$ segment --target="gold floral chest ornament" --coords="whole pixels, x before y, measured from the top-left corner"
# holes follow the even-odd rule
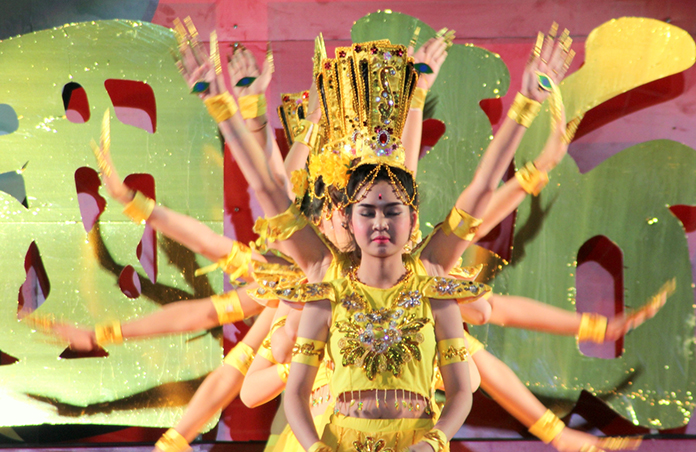
[[[402,291],[388,308],[371,309],[361,294],[354,291],[339,300],[339,304],[351,314],[348,320],[334,322],[337,330],[344,335],[338,342],[344,367],[351,366],[362,367],[368,379],[372,380],[379,373],[388,371],[398,378],[401,374],[403,365],[413,359],[421,361],[421,353],[419,346],[425,339],[420,330],[431,321],[426,317],[419,317],[419,313],[413,312],[423,304],[423,293],[417,289],[411,291]]]

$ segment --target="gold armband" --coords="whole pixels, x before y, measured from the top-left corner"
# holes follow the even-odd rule
[[[284,383],[287,383],[288,378],[289,374],[289,364],[277,364],[276,366],[279,377]]]
[[[115,344],[119,344],[123,342],[122,330],[120,321],[115,321],[100,323],[95,326],[95,338],[98,345]]]
[[[443,431],[434,428],[424,435],[424,437],[419,441],[429,444],[433,448],[435,452],[443,452],[447,450],[448,439],[446,435]]]
[[[307,452],[334,452],[331,448],[321,441],[316,441],[308,450],[307,448]]]
[[[136,190],[134,198],[124,207],[123,213],[137,223],[144,224],[150,217],[155,207],[155,201]]]
[[[606,331],[608,321],[607,317],[593,313],[583,313],[581,319],[577,339],[579,342],[590,341],[596,343],[604,343]]]
[[[313,149],[315,148],[319,133],[319,125],[312,122],[306,119],[302,119],[297,129],[297,132],[294,138],[293,142],[300,142],[308,146],[309,148]]]
[[[259,234],[259,238],[256,243],[257,248],[261,250],[265,250],[266,242],[270,242],[286,240],[290,237],[297,231],[305,227],[308,223],[306,217],[300,213],[296,205],[293,202],[286,211],[270,218],[259,218],[254,225],[253,230],[255,233]]]
[[[247,343],[239,342],[228,354],[224,359],[224,363],[225,363],[237,369],[245,376],[249,368],[252,363],[255,356],[255,352]]]
[[[481,350],[484,350],[485,348],[484,344],[482,343],[476,338],[472,336],[465,330],[464,332],[464,336],[466,339],[468,344],[469,356],[471,356]]]
[[[154,446],[160,449],[164,452],[181,452],[189,450],[190,448],[188,441],[178,432],[172,428],[167,430],[157,442]]]
[[[559,419],[551,410],[547,410],[529,429],[529,432],[537,437],[548,445],[554,438],[558,436],[565,427],[564,422]]]
[[[227,92],[224,93],[206,98],[204,101],[210,115],[218,124],[225,121],[233,116],[239,110],[232,96]]]
[[[296,342],[292,350],[292,362],[296,362],[316,367],[320,366],[324,353],[325,342],[304,338],[298,337]]]
[[[272,354],[271,347],[271,339],[272,331],[269,332],[262,342],[262,343],[257,352],[257,356],[259,356],[267,360],[273,364],[279,364],[275,359]]]
[[[217,314],[219,325],[229,324],[243,320],[245,317],[239,296],[236,291],[230,291],[220,295],[216,295],[210,296]]]
[[[541,108],[541,104],[538,102],[528,98],[520,93],[517,93],[513,103],[508,112],[508,116],[524,127],[528,128],[538,114]]]
[[[438,341],[437,348],[440,355],[440,367],[458,362],[464,362],[468,361],[470,354],[466,346],[465,338],[461,337],[462,338],[454,338]]]
[[[251,119],[259,117],[266,114],[267,108],[266,98],[264,94],[255,94],[253,95],[247,95],[238,98],[240,112],[244,119]]]
[[[252,258],[252,252],[250,248],[241,242],[234,241],[230,253],[226,256],[215,263],[205,267],[197,269],[194,274],[198,276],[208,273],[218,268],[222,268],[225,273],[229,274],[230,282],[234,283],[236,279],[249,274],[249,268]]]
[[[442,229],[446,236],[453,233],[463,240],[469,241],[473,239],[478,228],[482,222],[482,219],[478,219],[473,217],[464,211],[455,207],[454,207],[447,216],[442,226]]]
[[[549,180],[547,172],[538,170],[533,162],[529,162],[514,174],[523,190],[527,193],[537,196],[544,187],[545,187]]]
[[[410,109],[424,110],[425,102],[428,91],[426,88],[416,87],[413,94],[411,102]]]

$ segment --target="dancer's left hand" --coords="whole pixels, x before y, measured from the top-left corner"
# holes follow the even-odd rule
[[[417,86],[425,89],[429,89],[433,86],[441,68],[448,55],[447,50],[448,44],[443,37],[430,39],[414,53],[414,47],[408,47],[408,54],[413,56],[416,63],[424,63],[428,65],[433,73],[420,73]]]
[[[565,33],[558,37],[546,35],[540,49],[535,44],[535,49],[533,50],[523,73],[522,84],[520,93],[529,98],[542,103],[550,93],[540,87],[539,80],[537,72],[545,74],[557,85],[562,81],[571,63],[575,53],[570,48],[571,39]]]
[[[236,98],[248,95],[264,94],[269,86],[274,70],[273,56],[270,52],[270,44],[261,70],[260,71],[256,60],[251,52],[245,47],[241,45],[234,49],[232,56],[228,58],[228,71],[233,92]],[[245,78],[253,78],[252,82],[246,86],[237,86],[240,80]]]

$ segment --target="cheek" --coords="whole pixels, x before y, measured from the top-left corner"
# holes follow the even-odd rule
[[[371,228],[368,223],[369,222],[364,221],[360,221],[360,219],[353,218],[350,224],[353,234],[356,238],[363,237],[367,233],[371,232]]]

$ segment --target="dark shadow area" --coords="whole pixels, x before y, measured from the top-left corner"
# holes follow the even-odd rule
[[[70,122],[79,124],[87,122],[90,118],[90,110],[89,103],[86,92],[82,86],[75,82],[70,82],[63,86],[62,94],[62,98],[65,111],[66,117]]]
[[[116,117],[123,123],[137,127],[151,133],[156,132],[157,120],[157,112],[155,96],[152,89],[147,83],[133,80],[109,79],[103,83],[111,99]]]
[[[13,356],[8,354],[1,351],[0,352],[0,366],[13,364],[19,361],[19,359]]]
[[[24,266],[26,274],[25,280],[20,287],[18,295],[18,304],[17,317],[20,319],[30,314],[40,307],[46,300],[50,292],[50,282],[43,263],[38,247],[35,242],[32,242],[25,256]]]
[[[578,313],[593,312],[612,318],[624,312],[624,296],[623,255],[619,247],[605,236],[595,236],[586,241],[579,250],[577,256],[576,283],[577,292],[576,297],[576,309]],[[613,342],[607,342],[600,344],[585,342],[579,344],[580,352],[587,356],[608,359],[617,358],[623,354],[623,337]]]
[[[97,348],[89,352],[85,352],[75,351],[69,348],[67,348],[60,354],[60,358],[65,359],[70,359],[93,358],[104,358],[109,356],[108,352],[101,347],[97,347]]]
[[[99,193],[99,188],[102,184],[98,174],[94,169],[87,167],[81,167],[76,170],[74,176],[78,202],[80,210],[81,219],[86,232],[89,232],[102,214],[106,206],[106,201]]]
[[[555,202],[555,198],[551,200],[546,210],[542,210],[540,199],[543,193],[538,196],[531,198],[531,205],[529,218],[523,225],[516,227],[513,240],[514,245],[510,260],[513,266],[517,262],[522,260],[526,254],[525,245],[531,240],[541,231],[544,220],[548,213],[552,208]]]
[[[17,114],[11,106],[7,104],[0,104],[0,136],[10,134],[14,132],[18,129],[19,125],[18,118]]]

